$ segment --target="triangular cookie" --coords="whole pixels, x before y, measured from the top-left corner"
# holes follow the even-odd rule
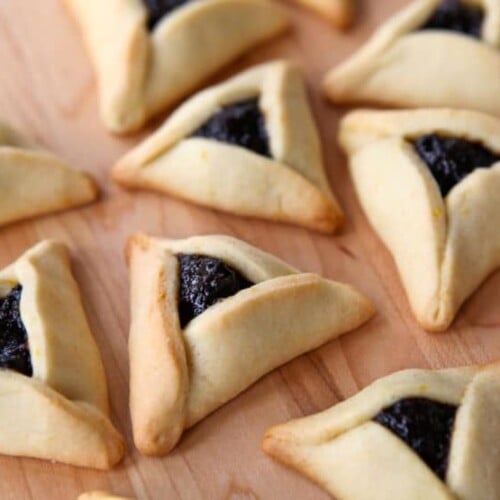
[[[412,308],[419,322],[428,330],[441,331],[449,326],[461,305],[500,264],[500,236],[497,229],[500,219],[500,120],[477,112],[440,109],[430,110],[383,112],[360,111],[349,114],[341,124],[339,141],[350,158],[350,169],[359,199],[370,222],[394,257]]]
[[[406,107],[449,107],[475,110],[500,116],[500,7],[499,1],[481,0],[417,0],[385,23],[362,49],[340,66],[328,73],[324,82],[324,91],[329,98],[338,103],[364,102]]]
[[[0,453],[4,454],[53,460],[73,465],[103,469],[110,468],[120,460],[124,452],[123,440],[109,420],[108,399],[105,375],[98,349],[90,332],[77,285],[71,273],[69,255],[64,245],[51,241],[45,241],[30,249],[14,263],[0,272]]]
[[[425,370],[407,370],[396,373],[377,381],[353,397],[321,413],[274,427],[267,432],[263,442],[263,450],[281,462],[301,472],[320,485],[337,498],[349,500],[428,500],[471,500],[500,498],[500,405],[498,395],[500,388],[500,364],[483,367],[468,367],[437,371]]]
[[[332,194],[324,171],[320,140],[308,103],[301,74],[295,66],[283,61],[278,61],[254,67],[221,84],[200,92],[180,107],[157,132],[118,162],[113,171],[113,178],[125,187],[153,189],[206,206],[246,216],[252,216],[292,223],[325,232],[335,231],[342,219],[342,212]]]
[[[53,154],[43,151],[16,132],[5,125],[0,124],[0,226],[16,221],[35,216],[65,210],[92,202],[97,198],[98,192],[96,185],[88,175],[73,169]]]
[[[293,0],[294,2],[303,6],[317,13],[325,18],[336,27],[344,29],[349,27],[353,24],[355,16],[357,0]]]
[[[163,455],[175,446],[184,431],[237,395],[267,373],[294,358],[360,326],[372,316],[373,308],[369,301],[351,287],[323,279],[316,275],[299,273],[278,259],[234,238],[222,236],[203,236],[180,240],[161,240],[138,234],[130,240],[127,253],[131,276],[131,326],[129,344],[131,381],[130,402],[135,444],[142,453],[154,455]]]
[[[150,118],[197,88],[212,74],[256,45],[281,33],[288,26],[287,17],[279,6],[267,0],[188,0],[180,1],[126,0],[64,0],[80,24],[97,73],[100,95],[101,116],[107,128],[115,132],[129,132],[140,128]]]

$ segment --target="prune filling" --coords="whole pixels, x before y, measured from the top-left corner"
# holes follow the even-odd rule
[[[500,155],[495,154],[478,142],[473,142],[458,138],[442,137],[435,134],[431,134],[420,137],[414,141],[414,147],[421,158],[426,164],[430,170],[438,184],[443,197],[447,195],[452,188],[477,168],[485,168],[490,167],[495,163],[500,161]]]
[[[419,30],[439,29],[458,32],[479,39],[481,38],[482,29],[484,18],[484,12],[480,7],[466,4],[459,0],[443,0],[437,9],[433,14]]]
[[[391,431],[412,448],[437,476],[444,480],[448,463],[448,457],[457,407],[424,398],[405,398],[379,412],[373,420]]]
[[[179,302],[178,307],[181,326],[183,328],[194,318],[202,313],[208,308],[217,302],[253,285],[253,284],[234,268],[215,258],[198,255],[179,254],[177,257],[180,268]]]
[[[28,376],[32,376],[33,372],[28,342],[28,337],[26,329],[22,321],[20,313],[20,302],[22,291],[22,285],[17,285],[4,297],[0,297],[0,368],[11,369]]]
[[[148,19],[148,30],[153,31],[156,26],[163,18],[165,16],[171,13],[176,9],[187,3],[193,0],[143,0],[149,14]]]
[[[257,98],[243,101],[223,107],[192,134],[192,137],[202,137],[228,143],[246,148],[266,157],[271,157],[268,135],[266,130],[265,119],[259,107]]]

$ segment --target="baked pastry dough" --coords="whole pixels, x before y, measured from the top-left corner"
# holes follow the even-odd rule
[[[293,0],[294,2],[303,6],[317,13],[325,18],[336,27],[341,28],[347,28],[352,25],[355,17],[356,7],[356,0]]]
[[[93,492],[89,492],[81,494],[78,498],[78,500],[132,500],[131,498],[127,497],[113,495],[113,494],[101,491],[95,491]]]
[[[449,107],[475,110],[500,116],[500,51],[500,2],[496,0],[462,0],[463,8],[480,9],[479,18],[484,19],[480,28],[480,39],[475,38],[474,22],[465,18],[456,26],[452,25],[446,29],[431,28],[439,23],[428,23],[437,9],[457,9],[458,0],[417,0],[385,23],[362,49],[340,66],[329,72],[324,81],[324,91],[329,98],[337,103],[366,102],[392,106],[413,107]],[[457,27],[469,32],[470,36],[453,30]],[[472,19],[476,14],[468,14]],[[458,18],[460,13],[454,12]]]
[[[148,29],[148,2],[141,0],[65,0],[80,25],[96,70],[100,93],[101,116],[107,128],[118,133],[128,132],[141,128],[149,118],[163,110],[191,92],[218,70],[254,46],[279,34],[288,26],[287,18],[281,8],[267,0],[219,0],[176,2],[179,6],[166,13],[152,28],[152,33]]]
[[[64,210],[92,202],[97,198],[97,188],[90,176],[71,168],[63,161],[50,153],[43,151],[6,125],[0,124],[0,226],[16,221],[35,216]]]
[[[468,367],[437,371],[423,370],[408,370],[396,373],[377,381],[353,397],[321,413],[274,427],[266,433],[262,448],[274,458],[306,475],[333,495],[344,500],[384,500],[403,499],[462,500],[495,499],[500,497],[500,477],[497,472],[500,467],[500,406],[498,398],[500,387],[500,364],[483,367]],[[443,468],[437,472],[446,474],[441,480],[429,465],[437,456]]]
[[[53,460],[73,465],[104,469],[110,468],[120,460],[124,451],[123,440],[109,420],[108,400],[105,374],[97,347],[91,334],[81,302],[78,287],[71,273],[68,252],[62,244],[45,240],[28,251],[10,266],[0,271],[0,368],[0,453]]]
[[[496,228],[500,217],[500,120],[476,112],[445,109],[381,112],[360,111],[349,114],[341,124],[339,141],[350,158],[350,169],[359,199],[370,222],[394,257],[412,308],[419,322],[428,330],[441,331],[449,326],[461,305],[500,264],[500,236]],[[474,149],[487,147],[494,162],[476,169],[449,190],[451,184],[442,183],[441,190],[450,191],[444,198],[430,169],[419,155],[412,142],[428,134],[469,142]],[[453,175],[455,160],[444,157],[443,171],[450,170]],[[465,161],[470,153],[464,149],[459,151],[458,162]],[[435,156],[442,159],[445,153],[437,151]]]
[[[312,274],[301,274],[278,259],[234,238],[222,236],[203,236],[180,240],[161,240],[137,234],[129,241],[127,253],[131,277],[131,325],[129,343],[130,365],[130,404],[135,444],[143,454],[163,455],[175,446],[184,431],[237,395],[267,373],[294,358],[360,326],[372,316],[373,308],[369,301],[351,287],[321,278]]]
[[[201,92],[182,105],[157,132],[118,162],[113,171],[113,178],[122,185],[131,188],[154,189],[198,204],[247,216],[252,216],[293,223],[324,232],[333,232],[342,220],[342,212],[331,193],[324,170],[319,136],[308,103],[301,74],[295,66],[283,61],[277,61],[252,68],[225,82]]]

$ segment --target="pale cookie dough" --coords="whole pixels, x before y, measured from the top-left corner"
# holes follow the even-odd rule
[[[416,0],[389,20],[378,30],[367,44],[345,62],[328,73],[324,81],[324,92],[333,102],[340,103],[362,102],[401,107],[446,107],[471,109],[500,116],[500,4],[499,0],[464,0],[464,4],[482,8],[484,15],[480,39],[454,31],[439,29],[420,30],[444,0]]]
[[[13,300],[11,295],[14,288],[21,289],[20,299],[10,306],[9,312],[2,308],[2,314],[16,314],[14,308],[20,312],[16,327],[26,332],[26,342],[13,351],[11,346],[13,331],[12,322],[4,316],[0,324],[1,331],[0,408],[0,454],[31,457],[57,461],[77,466],[107,469],[119,462],[124,452],[123,440],[110,421],[105,373],[97,347],[91,333],[82,304],[78,286],[71,273],[69,253],[63,244],[45,240],[26,252],[10,266],[0,271],[0,300]],[[29,363],[21,368],[15,353],[20,349],[29,350]]]
[[[28,218],[69,209],[89,203],[95,200],[99,194],[95,183],[89,175],[73,169],[65,162],[54,155],[41,149],[7,126],[0,123],[0,226]]]
[[[117,133],[129,132],[141,128],[147,120],[199,87],[208,77],[256,45],[283,32],[288,26],[287,17],[278,5],[268,0],[192,0],[169,13],[154,27],[153,31],[148,31],[148,11],[143,0],[64,0],[80,25],[97,74],[100,96],[101,117],[106,127]]]
[[[94,492],[89,492],[81,494],[78,498],[78,500],[133,500],[133,498],[114,495],[114,494],[101,491],[92,491]]]
[[[137,234],[129,242],[127,252],[131,278],[131,324],[129,342],[130,366],[130,404],[135,444],[143,454],[164,455],[176,445],[184,430],[194,425],[272,370],[296,357],[362,325],[373,315],[373,306],[365,297],[349,286],[324,279],[316,275],[300,273],[278,259],[239,240],[223,236],[202,236],[179,240],[163,240]],[[225,268],[228,276],[221,278],[227,283],[231,274],[240,284],[238,293],[227,293],[208,308],[187,319],[179,313],[181,294],[189,271],[182,267],[180,257],[217,260],[207,265],[207,269]],[[198,284],[203,281],[203,276],[195,275],[191,290],[198,300],[211,291]]]
[[[264,451],[282,463],[297,470],[317,483],[336,498],[344,500],[471,500],[500,498],[500,404],[498,396],[500,389],[500,364],[481,367],[476,366],[435,371],[427,370],[405,370],[380,379],[353,397],[321,413],[276,426],[266,433],[263,443]],[[403,437],[406,430],[420,453],[430,450],[442,455],[445,475],[442,480],[400,435],[387,426],[386,414],[391,414],[398,431]],[[411,415],[408,408],[402,410],[402,401],[424,411],[423,403],[440,407],[432,413]],[[443,448],[433,445],[433,440],[443,440]],[[429,438],[428,431],[434,432],[437,427],[440,433]]]
[[[308,102],[302,76],[297,67],[285,61],[275,61],[249,69],[225,82],[200,92],[185,103],[150,137],[118,162],[112,173],[114,180],[126,187],[156,190],[191,202],[245,216],[252,216],[295,224],[327,233],[334,232],[343,220],[343,214],[330,189],[324,168],[320,140]],[[229,106],[247,103],[257,101],[262,123],[253,123],[254,128],[264,127],[267,142],[257,152],[237,144],[200,136],[200,129],[213,117]],[[242,128],[250,126],[243,122]],[[234,127],[235,118],[230,124]]]
[[[500,222],[500,163],[494,163],[487,168],[478,168],[453,187],[444,199],[432,172],[417,153],[411,141],[427,134],[437,134],[446,137],[463,139],[481,144],[496,155],[500,155],[500,120],[476,112],[445,109],[385,112],[359,111],[350,114],[342,121],[338,140],[349,157],[351,175],[360,201],[371,224],[391,253],[395,261],[414,314],[423,327],[432,331],[442,331],[448,328],[462,304],[500,264],[500,234],[497,229]]]

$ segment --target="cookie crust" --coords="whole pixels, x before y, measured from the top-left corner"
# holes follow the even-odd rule
[[[442,331],[448,328],[463,303],[500,264],[498,252],[500,241],[494,221],[500,220],[500,164],[496,163],[488,169],[478,168],[453,188],[443,200],[432,174],[407,141],[422,135],[438,132],[445,135],[480,142],[496,153],[500,153],[500,120],[477,112],[446,109],[383,112],[359,111],[350,114],[342,121],[338,140],[349,157],[351,175],[360,201],[371,224],[393,256],[413,311],[420,324],[429,331]]]
[[[485,14],[481,40],[457,33],[443,30],[416,31],[432,15],[441,0],[416,0],[381,26],[366,45],[340,66],[330,71],[324,79],[323,88],[327,97],[337,103],[370,103],[400,107],[445,107],[470,109],[492,114],[500,117],[500,104],[497,97],[500,93],[500,4],[495,0],[476,0],[470,3],[482,6]]]
[[[287,28],[288,22],[283,10],[268,0],[224,0],[192,1],[177,9],[163,19],[151,34],[147,28],[147,11],[142,0],[64,0],[81,27],[86,44],[96,72],[99,87],[101,117],[106,127],[116,133],[130,132],[141,128],[148,119],[162,111],[194,90],[215,72],[254,46],[279,34]]]
[[[252,68],[221,84],[198,93],[179,108],[159,130],[118,162],[112,172],[114,180],[127,188],[139,188],[156,190],[191,202],[245,216],[252,216],[300,225],[323,232],[332,233],[343,220],[343,213],[331,192],[324,169],[320,140],[308,102],[301,74],[297,67],[285,61],[276,61]],[[241,147],[208,139],[189,136],[223,106],[259,96],[259,104],[265,118],[272,158],[268,158]]]
[[[496,498],[500,491],[500,480],[492,471],[500,465],[496,438],[499,427],[500,408],[494,395],[499,387],[500,364],[483,366],[475,366],[435,371],[429,370],[407,370],[390,375],[375,382],[353,397],[323,412],[274,427],[266,433],[263,443],[263,450],[277,460],[303,473],[333,495],[348,500],[386,500],[392,498],[451,500],[457,498],[468,500],[479,498]],[[422,397],[459,406],[452,437],[446,481],[441,481],[405,443],[389,431],[372,420],[379,411],[401,399],[410,397]]]
[[[334,26],[338,28],[345,29],[351,27],[355,20],[357,7],[357,0],[293,0],[294,2],[311,10],[322,16]]]
[[[183,240],[160,240],[143,235],[136,235],[129,242],[127,253],[131,276],[131,298],[132,318],[129,341],[131,374],[130,403],[135,444],[142,453],[162,456],[174,447],[185,429],[192,426],[278,366],[366,322],[373,315],[373,308],[367,299],[350,287],[309,274],[301,274],[278,259],[234,238],[219,236],[194,237]],[[210,307],[181,330],[177,310],[178,271],[176,253],[197,253],[223,260],[243,274],[255,285]],[[305,314],[295,315],[298,308]]]
[[[80,293],[71,272],[69,254],[65,246],[56,242],[46,240],[29,250],[10,266],[0,271],[0,295],[4,294],[18,283],[23,287],[20,306],[21,316],[27,331],[33,370],[32,378],[7,370],[0,370],[0,411],[1,427],[5,431],[0,433],[0,453],[53,460],[73,465],[103,469],[111,468],[121,459],[124,449],[123,440],[109,420],[108,395],[104,369],[81,303]]]
[[[106,492],[102,491],[95,491],[91,492],[87,492],[79,495],[78,500],[134,500],[129,497],[118,496],[111,493]]]

